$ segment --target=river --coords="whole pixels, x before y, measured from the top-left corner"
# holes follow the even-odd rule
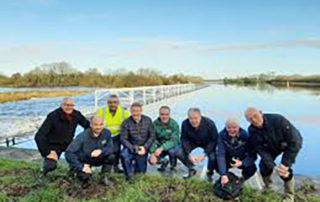
[[[304,140],[302,149],[297,158],[297,161],[293,168],[296,173],[312,176],[320,176],[320,163],[319,159],[320,151],[319,147],[320,139],[320,97],[318,91],[289,89],[279,89],[270,86],[256,87],[247,87],[229,86],[214,84],[209,87],[190,93],[179,98],[175,98],[175,102],[169,102],[172,108],[172,117],[177,120],[179,124],[186,118],[186,112],[189,107],[198,107],[202,110],[204,115],[212,118],[215,122],[219,130],[223,129],[225,120],[230,117],[234,117],[238,118],[243,128],[247,129],[248,124],[243,115],[245,109],[249,106],[255,106],[267,113],[280,113],[289,119],[300,131]],[[26,101],[11,103],[0,104],[0,125],[1,135],[5,135],[3,131],[13,130],[17,131],[28,128],[32,128],[35,121],[39,125],[47,113],[57,107],[61,103],[61,98],[44,98]],[[75,96],[76,107],[85,113],[92,112],[94,101],[92,93],[87,95]],[[35,144],[31,141],[23,144],[17,145],[19,147],[35,148]],[[147,113],[155,120],[157,113],[156,107],[154,110],[148,110]],[[82,130],[79,127],[78,132]]]

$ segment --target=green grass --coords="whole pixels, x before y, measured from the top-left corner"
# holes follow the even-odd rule
[[[25,202],[50,201],[111,201],[118,202],[135,201],[139,202],[170,201],[197,201],[201,202],[214,201],[223,201],[216,198],[212,193],[212,184],[206,181],[198,179],[188,180],[169,178],[154,174],[141,175],[135,176],[133,183],[126,182],[122,175],[113,174],[110,178],[115,184],[109,188],[98,184],[96,179],[88,188],[82,188],[81,183],[67,176],[68,167],[64,164],[60,164],[57,170],[48,175],[45,179],[40,179],[40,163],[17,160],[0,159],[0,201],[21,201]],[[237,201],[249,202],[266,201],[281,201],[281,195],[273,192],[260,192],[251,188],[245,187],[243,192]],[[314,190],[314,186],[309,184],[304,186],[298,190],[296,201],[320,201],[320,198],[313,195],[309,192]]]

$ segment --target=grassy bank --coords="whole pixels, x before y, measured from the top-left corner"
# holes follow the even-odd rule
[[[123,202],[130,201],[135,201],[139,202],[144,201],[201,201],[205,202],[210,201],[222,201],[213,196],[212,191],[212,184],[203,180],[186,180],[171,178],[166,178],[159,175],[152,175],[136,176],[135,181],[131,183],[126,182],[122,175],[112,175],[110,179],[115,183],[110,187],[105,187],[94,181],[87,189],[82,189],[80,183],[74,180],[66,175],[68,168],[64,165],[59,165],[59,169],[52,173],[45,179],[39,179],[39,171],[40,167],[39,163],[29,162],[17,160],[0,159],[0,201],[30,201],[34,202],[39,201],[115,201]],[[261,201],[280,201],[281,197],[279,194],[272,192],[263,193],[250,188],[245,188],[238,201],[254,202]],[[297,191],[297,201],[320,201],[320,199],[309,193],[314,187],[307,185]]]
[[[40,91],[16,92],[0,93],[0,103],[11,102],[23,100],[28,100],[34,98],[50,97],[67,96],[80,95],[88,93],[88,91],[79,90],[69,91],[64,90],[60,91]]]

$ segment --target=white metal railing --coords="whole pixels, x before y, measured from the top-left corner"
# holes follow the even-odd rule
[[[108,95],[114,94],[118,96],[122,106],[129,108],[133,102],[138,102],[143,105],[147,105],[172,97],[180,95],[193,91],[203,88],[209,85],[197,84],[178,84],[174,85],[170,85],[148,86],[128,88],[120,88],[100,89],[95,91],[95,101],[94,112],[101,106],[106,106],[107,102],[106,102]]]

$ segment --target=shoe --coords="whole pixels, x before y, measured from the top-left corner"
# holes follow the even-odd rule
[[[197,174],[197,171],[194,169],[189,169],[188,176],[185,176],[184,179],[189,179]]]
[[[167,166],[168,166],[169,162],[167,159],[164,159],[161,163],[161,164],[160,168],[156,169],[160,172],[164,172],[165,171]]]
[[[124,171],[117,165],[116,164],[113,168],[114,173],[124,173]]]
[[[212,178],[213,174],[214,176],[214,171],[210,170],[208,170],[206,174],[207,178],[208,181],[211,182],[212,182],[213,179]]]

